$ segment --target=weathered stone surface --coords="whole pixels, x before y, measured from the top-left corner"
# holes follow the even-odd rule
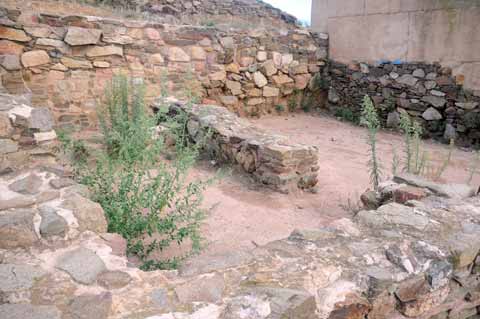
[[[64,66],[71,69],[91,69],[92,67],[92,65],[90,61],[77,59],[66,57],[62,57],[61,61]]]
[[[34,283],[47,273],[43,270],[32,266],[27,265],[11,264],[0,264],[0,292],[6,293],[10,293],[17,292],[24,290],[29,290],[34,284]]]
[[[31,115],[29,119],[29,128],[31,129],[38,130],[42,132],[46,132],[52,130],[52,129],[54,125],[54,120],[53,116],[51,112],[48,108],[35,108],[31,110]]]
[[[402,204],[410,200],[420,200],[428,196],[428,194],[423,188],[415,187],[407,185],[408,186],[402,186],[400,187],[395,189],[393,193],[393,197],[394,201],[398,203],[402,203]]]
[[[431,107],[427,109],[422,115],[423,118],[428,121],[432,121],[441,120],[443,117],[439,111],[432,107]]]
[[[229,105],[236,105],[238,102],[238,98],[235,96],[220,96],[220,99],[221,103],[228,106]]]
[[[39,230],[42,237],[46,237],[47,238],[51,236],[64,236],[68,229],[68,225],[65,219],[57,214],[54,209],[47,207],[40,208],[41,221]]]
[[[231,91],[232,95],[239,95],[243,93],[242,89],[241,88],[241,84],[238,82],[227,80],[226,83],[226,87]]]
[[[391,203],[381,207],[376,211],[362,211],[357,214],[357,218],[362,222],[370,226],[383,226],[390,227],[395,225],[411,227],[420,230],[424,230],[430,222],[429,219],[424,216],[416,214],[413,208],[404,206],[396,203]]]
[[[34,67],[39,66],[50,63],[50,58],[48,54],[45,51],[41,50],[35,50],[33,51],[29,51],[22,54],[21,59],[22,65],[25,67]]]
[[[415,86],[416,82],[417,84],[418,79],[417,79],[413,76],[409,74],[405,74],[396,79],[396,80],[398,83],[403,84],[409,86]]]
[[[119,289],[124,287],[129,284],[132,280],[131,276],[128,273],[120,271],[108,271],[101,273],[97,278],[97,280],[98,284],[105,288],[109,290]]]
[[[84,248],[79,248],[72,251],[68,252],[61,256],[57,262],[56,267],[67,272],[74,280],[82,284],[90,285],[96,281],[98,275],[105,271],[106,269],[104,262],[91,250]]]
[[[41,186],[42,186],[43,182],[41,177],[34,174],[31,174],[26,177],[20,179],[9,185],[8,188],[13,191],[18,193],[25,194],[33,195],[38,193]]]
[[[182,48],[178,47],[169,47],[168,50],[167,57],[169,61],[176,62],[188,62],[192,59],[190,57]]]
[[[262,88],[266,85],[268,84],[268,80],[265,77],[261,72],[255,72],[253,75],[254,81],[257,86],[257,87]]]
[[[63,202],[62,207],[71,210],[78,221],[80,230],[82,231],[86,230],[90,230],[99,233],[103,233],[107,231],[107,223],[105,217],[104,212],[102,208],[99,204],[92,201],[84,197],[77,194],[74,194]]]
[[[13,132],[13,128],[11,124],[11,122],[7,114],[3,113],[0,113],[0,138],[10,138]]]
[[[23,248],[29,247],[36,243],[37,239],[33,225],[33,216],[35,212],[32,210],[22,209],[18,209],[6,213],[0,214],[0,248],[6,249]]]
[[[30,37],[22,30],[7,27],[3,26],[0,26],[0,39],[4,39],[16,41],[21,42],[27,42],[31,40],[31,37]]]
[[[115,56],[123,56],[123,48],[119,46],[111,45],[107,45],[109,46],[96,46],[89,49],[86,53],[87,57],[94,57]]]
[[[73,319],[106,319],[109,317],[112,305],[112,294],[109,292],[104,292],[97,295],[85,294],[75,297],[69,305],[67,312],[69,317]]]
[[[276,97],[280,95],[280,89],[273,87],[268,86],[264,86],[263,89],[263,96],[266,97]]]
[[[190,281],[176,287],[175,292],[178,298],[182,303],[198,302],[205,302],[216,303],[221,300],[223,293],[225,289],[225,284],[223,276],[217,274],[210,276],[206,274],[206,277],[200,278],[196,280]]]
[[[264,75],[269,76],[271,76],[277,73],[277,68],[276,68],[273,60],[268,60],[262,64],[262,68],[261,69]]]
[[[55,189],[59,189],[75,185],[75,181],[69,178],[56,178],[49,181],[50,186],[54,188]]]
[[[97,44],[103,31],[96,29],[90,29],[72,26],[70,26],[67,31],[64,41],[68,44],[74,46],[86,45],[91,44]]]
[[[22,69],[21,68],[21,66],[20,61],[18,55],[11,54],[7,54],[7,55],[0,56],[0,65],[8,71],[13,71]]]
[[[429,96],[424,96],[421,100],[431,105],[436,108],[443,108],[447,102],[445,98],[431,95]]]
[[[399,183],[403,183],[422,188],[426,188],[440,196],[444,196],[450,198],[458,198],[462,199],[474,196],[476,194],[476,190],[469,185],[459,184],[441,184],[425,180],[424,178],[411,174],[403,174],[398,176],[395,176],[394,180]]]
[[[292,83],[295,81],[287,75],[283,74],[279,74],[281,75],[273,76],[273,81],[275,84],[280,86],[288,83]]]
[[[60,311],[54,306],[35,306],[28,304],[4,304],[0,306],[0,318],[19,319],[60,319],[61,315]]]

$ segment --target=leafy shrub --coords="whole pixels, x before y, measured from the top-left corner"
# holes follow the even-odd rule
[[[177,266],[179,261],[186,255],[170,260],[156,260],[151,257],[154,252],[160,252],[174,243],[191,245],[192,252],[196,252],[201,246],[200,226],[204,213],[201,207],[203,191],[211,181],[197,181],[190,182],[186,180],[189,171],[198,156],[198,148],[187,141],[185,132],[187,116],[183,114],[176,116],[168,122],[169,134],[176,138],[176,156],[169,164],[159,158],[164,147],[162,138],[156,137],[152,130],[156,125],[158,118],[147,114],[143,98],[143,89],[141,85],[135,85],[125,77],[115,77],[107,93],[105,106],[100,115],[105,150],[97,154],[95,168],[85,172],[82,177],[83,182],[91,188],[94,198],[104,209],[108,222],[108,231],[118,233],[127,240],[127,253],[137,255],[143,263],[142,269],[146,270],[170,268]],[[160,116],[166,115],[160,111]]]
[[[279,104],[278,104],[276,105],[275,106],[275,110],[279,113],[281,113],[285,111],[285,107],[283,105]]]
[[[335,117],[339,118],[357,125],[359,124],[360,120],[357,114],[349,108],[347,107],[340,107],[335,109],[335,114],[334,112]]]

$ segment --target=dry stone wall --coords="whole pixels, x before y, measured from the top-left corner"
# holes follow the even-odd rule
[[[319,72],[325,64],[328,38],[324,35],[314,35],[303,29],[295,29],[273,32],[257,29],[246,31],[224,32],[211,27],[184,26],[126,20],[120,21],[95,17],[68,16],[64,17],[48,15],[23,13],[15,10],[0,9],[0,59],[1,89],[10,93],[19,94],[31,91],[33,105],[47,107],[53,112],[56,120],[60,126],[94,127],[97,110],[106,85],[114,74],[124,73],[145,82],[148,100],[160,96],[160,88],[165,84],[173,93],[181,91],[182,84],[191,72],[194,80],[192,86],[194,91],[204,98],[221,104],[241,115],[259,115],[279,109],[288,111],[288,101],[299,98],[298,92],[314,86],[313,75]]]
[[[260,129],[248,121],[240,118],[223,107],[211,105],[190,105],[178,102],[172,102],[170,109],[174,112],[182,111],[188,113],[187,131],[193,141],[205,144],[206,152],[214,156],[215,160],[239,165],[246,173],[251,174],[259,182],[275,190],[286,193],[296,189],[309,190],[316,186],[318,179],[318,151],[316,147],[295,143],[283,136],[271,134]]]
[[[462,78],[452,76],[451,69],[442,67],[438,64],[411,63],[370,65],[362,63],[353,63],[348,65],[331,62],[329,68],[330,89],[329,94],[329,104],[332,111],[338,115],[346,116],[345,110],[351,119],[358,119],[361,109],[361,102],[365,94],[371,96],[382,117],[383,124],[390,128],[398,128],[401,113],[407,113],[423,125],[425,136],[434,138],[447,142],[454,138],[458,144],[468,146],[480,144],[480,95],[464,89],[462,85]]]

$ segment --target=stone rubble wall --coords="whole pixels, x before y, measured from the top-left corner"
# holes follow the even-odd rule
[[[180,23],[195,25],[206,24],[224,24],[241,28],[249,28],[253,25],[258,26],[263,26],[269,29],[278,28],[295,29],[298,27],[296,18],[264,2],[255,0],[209,0],[187,1],[157,0],[146,0],[137,2],[136,8],[144,12],[148,13],[153,16],[167,17]]]
[[[45,146],[57,138],[54,128],[55,124],[53,116],[50,110],[44,107],[32,107],[29,95],[21,96],[17,96],[0,93],[0,172],[7,168],[8,158],[14,158],[24,151],[36,146]],[[18,163],[18,161],[14,160],[13,161]]]
[[[287,193],[292,190],[299,189],[307,190],[315,187],[318,182],[318,151],[316,147],[295,143],[283,136],[271,134],[260,129],[247,120],[240,118],[223,107],[211,105],[191,105],[177,102],[170,105],[170,110],[175,111],[179,108],[188,113],[187,131],[193,141],[205,144],[206,153],[211,154],[218,161],[237,164],[247,173],[252,175],[258,182],[278,191]]]
[[[96,112],[100,106],[105,87],[114,74],[123,73],[144,81],[148,99],[152,100],[159,95],[163,83],[174,93],[181,94],[183,84],[191,72],[194,79],[193,91],[210,102],[215,101],[242,115],[259,115],[279,110],[288,111],[293,99],[293,106],[298,105],[302,90],[315,89],[314,75],[323,69],[327,53],[328,37],[310,33],[304,29],[279,30],[267,33],[264,29],[226,32],[210,27],[175,25],[125,20],[121,21],[95,17],[69,16],[64,17],[40,14],[29,14],[14,10],[0,9],[0,60],[1,90],[15,95],[31,91],[33,105],[47,107],[52,111],[59,126],[96,127]]]
[[[352,63],[347,65],[330,61],[329,68],[329,78],[330,82],[329,101],[330,109],[335,113],[340,113],[342,109],[349,109],[356,119],[360,116],[362,100],[365,94],[371,96],[381,115],[382,121],[385,126],[391,128],[398,128],[401,113],[407,113],[421,123],[424,128],[425,137],[432,137],[448,143],[451,139],[455,139],[458,144],[467,146],[480,145],[480,95],[464,89],[460,78],[452,76],[451,69],[442,67],[438,64],[411,63],[370,65],[362,63]]]
[[[388,202],[376,210],[361,211],[353,218],[344,218],[333,221],[325,228],[295,230],[289,238],[275,241],[250,251],[234,251],[221,255],[199,257],[185,263],[178,270],[144,272],[132,266],[125,256],[126,243],[120,236],[106,233],[107,225],[102,207],[88,199],[88,191],[67,177],[68,173],[56,164],[45,164],[38,167],[0,175],[0,319],[46,318],[141,319],[279,319],[283,318],[308,319],[421,319],[478,319],[480,302],[480,196],[468,197],[475,192],[465,186],[436,184],[406,177],[382,185],[382,194],[402,199],[402,203]]]

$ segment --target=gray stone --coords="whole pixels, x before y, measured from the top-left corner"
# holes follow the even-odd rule
[[[248,253],[244,251],[239,250],[237,251],[233,251],[223,254],[213,255],[207,256],[209,255],[198,257],[192,260],[188,260],[183,263],[180,268],[179,271],[182,276],[190,276],[216,271],[222,270],[240,265],[241,264],[248,264],[253,258],[252,254]]]
[[[372,227],[386,227],[388,228],[401,226],[408,227],[423,231],[430,222],[429,218],[415,213],[413,208],[396,203],[390,203],[380,207],[377,211],[362,211],[357,214],[356,218],[361,222]]]
[[[386,124],[388,128],[396,128],[399,126],[400,122],[400,115],[398,112],[394,111],[392,112],[390,112],[387,117],[387,121]]]
[[[223,293],[225,289],[225,282],[222,274],[216,274],[212,275],[207,275],[204,277],[194,279],[176,287],[175,292],[181,303],[202,302],[206,302],[215,303],[219,302],[222,298]]]
[[[21,247],[24,248],[31,246],[37,242],[37,237],[33,225],[33,217],[35,213],[33,210],[23,209],[17,209],[0,215],[0,248],[7,249],[12,249]]]
[[[334,104],[336,104],[340,101],[340,97],[339,96],[334,88],[330,88],[328,92],[328,101]]]
[[[426,277],[427,281],[433,289],[437,289],[444,286],[448,284],[450,278],[453,273],[453,265],[446,261],[434,261],[429,268],[426,273]]]
[[[32,173],[26,177],[16,181],[8,186],[9,189],[18,193],[20,193],[26,195],[33,195],[38,193],[40,188],[41,187],[43,183],[42,178]]]
[[[0,139],[0,154],[6,154],[13,153],[18,151],[18,143],[13,141],[9,139]]]
[[[263,319],[268,318],[271,312],[270,304],[267,299],[266,295],[258,295],[250,294],[252,295],[237,296],[233,298],[229,301],[223,314],[222,319],[236,319],[240,318],[257,319]]]
[[[42,237],[59,236],[64,236],[68,229],[68,224],[64,218],[60,216],[53,210],[42,208],[38,210],[40,210],[41,219],[40,228],[40,233]]]
[[[459,103],[455,103],[456,106],[466,110],[472,110],[476,108],[479,104],[478,102],[466,102],[462,103],[458,102]]]
[[[0,264],[0,291],[5,293],[18,291],[23,290],[27,290],[31,288],[36,281],[47,273],[40,268],[28,265],[4,264]]]
[[[432,107],[429,107],[422,115],[422,116],[425,120],[430,121],[441,120],[443,117],[439,111]]]
[[[107,230],[107,224],[104,212],[102,208],[99,204],[92,201],[78,194],[72,194],[62,203],[62,207],[71,210],[78,221],[80,231],[89,230],[98,233],[105,233]]]
[[[381,204],[380,199],[378,195],[375,191],[367,191],[362,194],[360,198],[362,203],[365,208],[366,209],[370,210],[377,209],[380,205]]]
[[[447,123],[445,128],[444,135],[444,139],[448,141],[455,140],[457,139],[457,132],[455,128],[452,124],[448,123]]]
[[[255,295],[266,295],[266,298],[270,301],[271,313],[269,318],[282,318],[315,319],[319,317],[316,315],[317,307],[314,297],[306,291],[300,290],[281,288],[260,288],[260,287],[253,290]]]
[[[68,315],[73,319],[104,319],[108,318],[111,310],[112,302],[112,294],[109,292],[104,292],[97,295],[86,294],[75,297],[69,305],[67,311]]]
[[[418,81],[419,80],[412,75],[408,74],[405,74],[396,79],[396,80],[398,83],[413,87]]]
[[[75,185],[75,181],[69,178],[55,178],[57,179],[53,179],[49,182],[50,186],[54,188],[55,189],[59,189]]]
[[[29,128],[32,129],[38,130],[42,132],[52,131],[54,124],[54,120],[53,116],[51,112],[48,108],[34,108],[33,110],[32,108],[31,116],[29,120]]]
[[[403,251],[399,245],[395,244],[388,248],[385,252],[387,259],[392,263],[400,268],[404,271],[410,274],[415,272],[416,266],[417,266],[417,262],[413,255],[407,253]]]
[[[118,289],[122,288],[128,285],[132,280],[132,279],[128,273],[120,271],[108,271],[100,274],[97,278],[97,282],[103,287],[109,290]]]
[[[268,84],[268,82],[264,75],[260,72],[255,72],[253,75],[254,81],[256,85],[260,88],[261,88]]]
[[[437,73],[431,72],[427,74],[426,77],[427,80],[435,80],[437,76]]]
[[[431,90],[430,93],[431,95],[439,97],[444,97],[446,94],[444,92],[437,90]]]
[[[438,84],[434,81],[425,81],[424,85],[427,90],[431,90],[435,88],[437,85]]]
[[[436,96],[429,95],[431,96],[424,96],[422,99],[422,101],[427,103],[437,108],[443,108],[447,102],[445,98]]]
[[[6,55],[0,56],[0,65],[8,71],[13,71],[22,69],[21,68],[21,66],[20,61],[17,55],[14,55],[8,54]]]
[[[64,41],[70,45],[75,46],[82,45],[95,44],[99,41],[102,31],[97,29],[90,29],[72,26],[70,26],[65,37]]]
[[[419,78],[424,78],[425,76],[425,71],[422,69],[416,69],[415,71],[414,69],[413,75],[414,77]]]
[[[83,284],[90,284],[94,283],[98,275],[106,270],[105,265],[101,258],[92,251],[85,248],[82,247],[66,253],[57,261],[56,267],[67,272],[76,281]]]
[[[28,304],[4,304],[0,306],[0,318],[5,319],[60,319],[61,315],[60,311],[54,306],[35,306]]]
[[[154,305],[161,308],[165,308],[169,306],[168,290],[164,288],[158,288],[160,289],[155,289],[151,292],[150,296],[152,301]]]

